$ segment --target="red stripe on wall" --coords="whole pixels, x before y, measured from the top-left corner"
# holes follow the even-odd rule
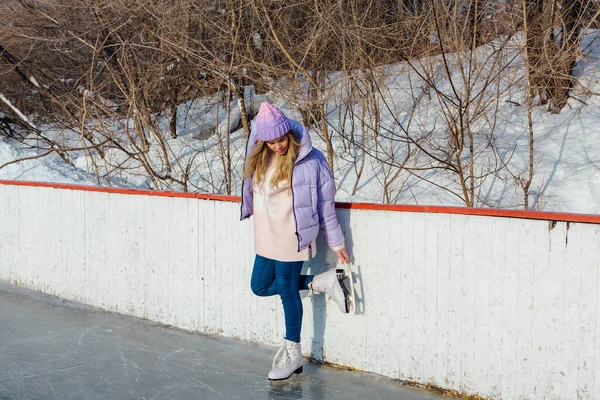
[[[377,204],[359,203],[336,203],[336,208],[348,209],[381,210],[404,212],[438,213],[486,216],[505,217],[543,220],[594,223],[600,223],[600,215],[549,212],[485,208],[452,207],[448,206],[430,206],[408,205]]]
[[[355,203],[337,202],[335,208],[344,209],[401,212],[432,213],[504,217],[554,221],[563,221],[600,224],[600,215],[549,212],[501,209],[440,206],[405,205],[391,204]],[[192,198],[220,201],[241,202],[240,196],[234,196],[180,192],[157,191],[103,187],[56,183],[0,180],[0,184],[4,185],[38,187],[43,187],[59,189],[100,192],[133,195],[141,195],[167,197]]]
[[[134,195],[141,195],[165,197],[194,198],[209,200],[240,202],[241,198],[238,196],[233,196],[182,192],[156,191],[149,190],[129,189],[91,186],[70,184],[40,182],[20,181],[12,181],[0,180],[0,184],[5,185],[37,187],[43,187],[59,189],[86,191],[121,194]]]

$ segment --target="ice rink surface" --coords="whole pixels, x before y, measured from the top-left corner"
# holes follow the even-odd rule
[[[207,336],[163,326],[146,320],[104,312],[98,309],[0,282],[0,400],[58,400],[66,399],[81,400],[164,399],[175,400],[198,399],[369,399],[419,400],[448,398],[428,391],[408,386],[376,375],[334,368],[307,361],[302,374],[284,383],[270,384],[266,377],[277,348],[218,336]]]

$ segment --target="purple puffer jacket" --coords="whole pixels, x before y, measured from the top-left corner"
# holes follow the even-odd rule
[[[296,233],[298,240],[298,251],[305,249],[316,239],[320,228],[323,232],[329,246],[337,251],[344,246],[344,237],[336,215],[334,199],[335,191],[333,175],[323,154],[318,150],[313,148],[308,130],[300,123],[290,120],[292,133],[300,140],[300,146],[299,153],[292,172],[292,199],[293,209],[296,225]],[[241,221],[251,216],[253,212],[253,194],[251,177],[243,181],[242,190]],[[246,154],[250,154],[257,140],[253,125],[247,147]]]

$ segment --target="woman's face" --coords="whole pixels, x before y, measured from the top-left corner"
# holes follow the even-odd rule
[[[276,154],[276,155],[281,156],[285,155],[288,149],[289,145],[289,140],[287,135],[283,135],[283,136],[279,138],[272,141],[267,141],[266,143],[269,149]]]

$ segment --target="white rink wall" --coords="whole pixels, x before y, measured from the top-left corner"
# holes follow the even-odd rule
[[[530,219],[533,215],[552,219],[553,214],[521,213],[525,218],[431,212],[413,207],[414,212],[377,209],[338,209],[338,213],[353,260],[358,310],[352,315],[342,315],[335,304],[321,295],[304,298],[303,351],[315,358],[395,378],[486,397],[501,399],[600,399],[600,333],[598,307],[600,237],[598,217],[590,217],[588,222]],[[283,316],[279,299],[254,297],[249,287],[253,258],[252,222],[239,222],[239,203],[173,195],[161,196],[85,188],[0,182],[0,280],[117,312],[128,314],[199,332],[225,335],[260,343],[279,344],[284,333]],[[320,240],[320,252],[306,269],[318,273],[335,264],[335,253],[324,251],[324,242]]]

